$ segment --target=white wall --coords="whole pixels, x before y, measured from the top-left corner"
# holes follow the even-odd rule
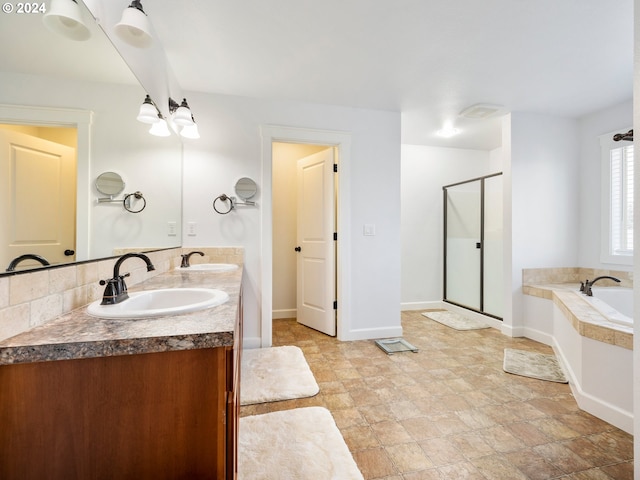
[[[577,251],[580,239],[578,226],[579,198],[579,169],[578,126],[575,120],[544,115],[516,112],[505,117],[503,145],[505,158],[505,263],[506,279],[511,278],[511,290],[505,303],[503,331],[518,336],[522,334],[523,318],[522,269],[526,268],[575,266],[578,261]]]
[[[443,186],[496,172],[501,170],[490,170],[490,152],[473,150],[412,145],[402,145],[402,190],[401,194],[402,206],[401,220],[402,236],[402,309],[418,309],[428,307],[430,302],[438,302],[442,300],[443,290]]]
[[[271,200],[271,185],[259,185],[258,208],[245,208],[222,216],[215,213],[211,206],[213,199],[222,193],[231,194],[236,180],[243,175],[259,181],[262,174],[260,125],[278,125],[346,132],[351,134],[349,177],[339,174],[340,187],[350,190],[350,200],[348,224],[352,225],[350,247],[341,255],[348,256],[351,267],[348,277],[350,310],[344,320],[348,326],[348,338],[370,338],[380,332],[401,333],[399,308],[400,298],[400,113],[287,102],[281,102],[211,94],[189,93],[188,98],[202,136],[200,140],[184,143],[184,222],[197,222],[197,236],[184,236],[184,246],[212,245],[245,247],[245,277],[244,286],[245,338],[248,346],[259,346],[261,334],[261,273],[262,215],[270,222],[271,212],[262,211],[261,203],[267,196]],[[372,237],[362,236],[364,223],[376,223],[377,235]]]
[[[612,132],[625,132],[633,125],[633,105],[630,101],[587,115],[578,121],[579,133],[580,161],[579,165],[580,191],[579,229],[580,227],[579,257],[578,263],[580,267],[591,268],[615,269],[625,271],[630,271],[632,267],[622,265],[604,264],[600,260],[601,246],[601,149],[598,136]]]

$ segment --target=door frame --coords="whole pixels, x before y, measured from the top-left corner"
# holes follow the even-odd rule
[[[76,128],[77,134],[76,167],[77,171],[76,182],[76,259],[88,259],[90,252],[90,211],[89,213],[91,184],[90,177],[90,131],[92,120],[92,111],[61,108],[25,106],[0,104],[0,123],[39,126]]]
[[[336,207],[338,238],[336,248],[336,288],[338,301],[336,334],[338,341],[347,338],[350,327],[350,278],[350,170],[351,134],[346,132],[268,125],[260,125],[262,145],[262,175],[261,182],[263,193],[261,217],[261,348],[272,346],[272,299],[273,292],[272,281],[272,249],[273,245],[272,232],[273,213],[272,208],[272,143],[277,142],[320,145],[336,148],[339,167],[338,178],[338,191]]]

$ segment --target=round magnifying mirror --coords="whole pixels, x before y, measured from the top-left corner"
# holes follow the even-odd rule
[[[95,182],[96,189],[102,194],[112,196],[120,194],[125,188],[125,184],[121,176],[114,172],[105,172],[98,176]]]
[[[257,186],[255,182],[251,179],[247,177],[243,177],[238,180],[235,186],[236,195],[246,201],[253,197],[257,192]]]

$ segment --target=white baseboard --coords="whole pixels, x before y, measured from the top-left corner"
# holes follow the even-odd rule
[[[434,309],[439,309],[444,308],[442,301],[426,301],[424,302],[407,302],[401,303],[401,311],[425,310]]]
[[[344,338],[338,338],[338,340],[345,341],[376,339],[386,338],[401,337],[403,332],[402,327],[398,326],[399,327],[391,327],[367,329],[350,330]]]
[[[297,309],[293,308],[295,309],[285,309],[273,310],[272,313],[272,319],[284,319],[297,318]]]
[[[553,336],[549,334],[536,329],[534,329],[527,327],[517,327],[517,331],[522,331],[522,334],[517,336],[522,336],[546,345],[551,346],[555,346],[555,340]]]
[[[553,339],[551,344],[555,354],[568,380],[573,395],[579,407],[583,410],[599,418],[632,435],[634,431],[634,413],[626,411],[583,390],[581,385],[558,343]]]

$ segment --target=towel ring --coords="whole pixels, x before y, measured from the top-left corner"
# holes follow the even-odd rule
[[[146,205],[146,200],[143,196],[143,195],[140,191],[136,191],[136,192],[129,194],[126,195],[123,200],[123,205],[126,210],[132,213],[139,213],[145,209]],[[130,207],[130,197],[132,196],[136,199],[142,199],[143,203],[142,207],[138,210],[132,210]]]
[[[233,198],[228,196],[225,194],[221,194],[220,196],[216,197],[214,201],[213,202],[213,209],[219,214],[227,214],[233,210],[234,208],[234,203]],[[223,202],[229,201],[230,205],[227,211],[220,211],[216,206],[216,202],[219,200]]]

